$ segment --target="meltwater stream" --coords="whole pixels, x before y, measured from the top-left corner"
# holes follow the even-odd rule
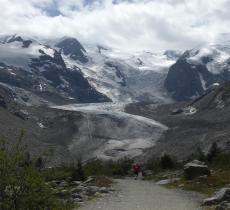
[[[126,156],[133,157],[142,155],[146,149],[154,146],[156,141],[160,138],[162,134],[168,128],[160,123],[151,119],[135,115],[125,113],[124,110],[126,104],[122,103],[95,103],[91,104],[73,104],[62,106],[56,106],[52,108],[75,111],[82,113],[83,117],[78,125],[78,132],[75,140],[68,146],[72,154],[79,154],[86,159],[96,157],[106,159],[118,159]]]

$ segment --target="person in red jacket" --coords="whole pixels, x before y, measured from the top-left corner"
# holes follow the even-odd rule
[[[134,164],[133,167],[133,171],[136,176],[135,178],[136,180],[138,176],[141,171],[141,168],[139,164]]]

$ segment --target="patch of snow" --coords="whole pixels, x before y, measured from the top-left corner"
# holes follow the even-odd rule
[[[28,71],[31,71],[29,66],[32,58],[37,58],[42,55],[39,51],[41,50],[46,54],[52,57],[54,56],[54,50],[38,43],[37,42],[33,42],[28,48],[23,48],[21,42],[12,42],[10,43],[0,43],[0,58],[1,62],[5,63],[6,65],[18,67]]]
[[[42,84],[39,84],[39,90],[42,91],[43,91],[43,89]]]
[[[183,109],[184,113],[184,114],[188,115],[192,115],[196,113],[197,111],[198,110],[194,107],[190,106],[188,107],[187,107]]]
[[[44,123],[39,122],[37,123],[39,127],[43,129],[46,128],[43,124]]]
[[[216,45],[210,44],[200,49],[196,49],[192,50],[189,52],[189,56],[187,59],[188,63],[193,64],[197,64],[204,65],[202,58],[207,57],[209,57],[211,60],[206,64],[207,68],[210,72],[214,74],[218,74],[225,70],[224,69],[228,68],[228,61],[230,58],[230,45],[224,45],[226,46],[220,45]]]
[[[201,73],[199,72],[198,72],[201,84],[201,85],[204,91],[205,90],[208,89],[206,87],[206,83]]]

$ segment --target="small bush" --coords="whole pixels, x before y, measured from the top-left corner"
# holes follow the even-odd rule
[[[173,160],[170,155],[166,154],[164,154],[160,159],[160,165],[162,169],[173,169],[175,165]]]
[[[211,146],[206,157],[206,158],[208,162],[212,162],[214,158],[218,155],[219,151],[219,150],[218,146],[216,142],[214,142]]]
[[[83,168],[81,160],[78,160],[77,166],[78,167],[74,168],[71,178],[73,179],[71,180],[84,181],[86,178]]]
[[[97,176],[96,179],[96,186],[99,187],[110,187],[113,182],[111,179],[105,176]]]
[[[212,166],[216,168],[220,168],[226,170],[230,170],[230,153],[219,153],[213,160]]]
[[[124,158],[117,161],[108,160],[110,161],[94,160],[89,162],[85,164],[83,168],[86,175],[89,176],[95,175],[114,176],[123,176],[127,175],[132,167],[132,165],[133,161],[128,158]]]

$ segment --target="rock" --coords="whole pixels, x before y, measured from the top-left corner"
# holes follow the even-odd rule
[[[95,192],[99,192],[100,191],[98,187],[94,186],[90,186],[86,188],[86,194],[89,196],[93,196],[97,193]]]
[[[88,189],[84,186],[81,185],[77,187],[72,189],[72,192],[75,192],[73,193],[78,192],[82,192],[87,190]]]
[[[209,176],[211,173],[207,165],[204,165],[206,164],[202,162],[197,160],[194,160],[194,161],[187,163],[184,167],[184,174],[187,179],[192,179],[196,177],[207,175]]]
[[[77,193],[73,194],[72,193],[72,198],[74,198],[74,200],[77,199],[81,199],[82,200],[83,199],[81,195]]]
[[[59,194],[58,192],[59,196],[62,196],[60,197],[65,196],[66,196],[67,193],[68,195],[68,190],[64,189],[60,191],[59,190]]]
[[[179,181],[181,179],[179,178],[171,178],[173,179],[169,179],[161,180],[155,183],[158,185],[166,185],[172,183],[176,181]]]
[[[70,184],[70,186],[78,186],[82,184],[82,182],[80,181],[72,181]]]
[[[91,177],[88,177],[86,181],[85,180],[84,184],[91,184],[95,183],[95,177],[89,176]]]
[[[65,181],[63,181],[58,185],[61,187],[67,187],[68,185],[69,184]]]
[[[23,120],[27,120],[29,117],[29,113],[25,110],[18,110],[20,111],[15,111],[14,114],[16,116]]]
[[[7,107],[7,105],[3,97],[1,95],[0,97],[0,107],[2,107],[6,109]]]
[[[222,203],[215,208],[215,210],[230,210],[230,203],[228,202],[224,202]]]
[[[149,176],[153,175],[153,171],[151,170],[146,170],[144,171],[143,172],[144,176]]]
[[[185,185],[184,184],[180,184],[179,187],[179,188],[183,188]]]
[[[108,189],[105,187],[101,187],[99,190],[100,193],[109,193],[109,189]]]
[[[100,197],[103,195],[99,192],[97,192],[96,191],[95,196]]]
[[[215,205],[221,203],[223,201],[230,201],[230,188],[223,188],[221,189],[214,194],[213,197],[205,199],[203,202],[203,205]]]

